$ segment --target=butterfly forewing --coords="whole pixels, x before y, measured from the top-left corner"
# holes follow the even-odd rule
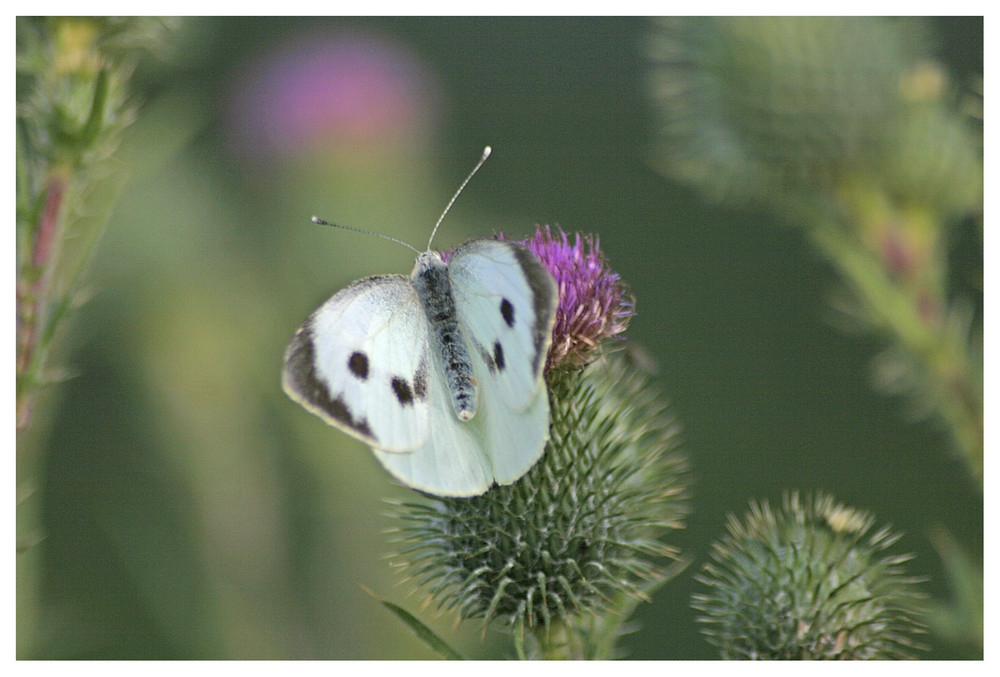
[[[550,341],[558,294],[553,278],[532,253],[515,243],[492,240],[475,240],[462,245],[449,260],[449,272],[458,316],[473,356],[479,358],[486,370],[479,389],[488,388],[514,411],[523,411],[530,405],[540,384],[542,370]]]
[[[286,391],[308,409],[333,425],[374,447],[391,452],[405,452],[420,448],[427,443],[430,428],[428,398],[432,365],[429,351],[427,321],[415,292],[408,279],[398,275],[368,277],[354,283],[330,298],[301,327],[286,351],[284,381]]]

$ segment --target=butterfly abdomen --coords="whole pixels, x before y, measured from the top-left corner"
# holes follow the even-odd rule
[[[463,421],[470,420],[476,413],[476,388],[471,359],[459,324],[446,266],[435,254],[418,257],[418,262],[411,278],[429,322],[433,341],[441,348],[437,353],[441,358],[456,415]]]

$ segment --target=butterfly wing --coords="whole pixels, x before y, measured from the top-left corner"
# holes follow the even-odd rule
[[[541,378],[558,301],[558,290],[551,275],[530,251],[515,243],[492,240],[474,240],[459,247],[449,261],[449,275],[460,325],[470,348],[479,394],[479,412],[476,417],[482,430],[483,443],[497,482],[507,485],[522,476],[540,456],[548,439],[549,413],[547,391]]]
[[[478,426],[468,426],[458,420],[450,403],[439,360],[431,354],[428,339],[428,321],[409,278],[394,275],[365,278],[340,291],[318,308],[297,332],[286,350],[283,380],[285,391],[295,400],[333,426],[368,444],[381,464],[404,485],[439,495],[466,496],[484,493],[494,480]]]
[[[463,422],[458,419],[450,400],[443,371],[438,360],[434,358],[428,393],[428,404],[430,408],[429,435],[424,445],[410,453],[392,453],[373,448],[376,457],[387,471],[408,486],[439,496],[472,496],[482,494],[494,483],[493,465],[485,452],[481,426],[475,421]]]
[[[425,446],[430,434],[428,387],[432,360],[429,352],[427,321],[415,291],[407,278],[396,274],[362,279],[335,294],[316,310],[299,329],[286,350],[283,384],[287,394],[331,425],[374,447],[395,452],[411,451]]]
[[[540,378],[551,339],[551,331],[558,299],[557,288],[551,275],[530,251],[515,243],[493,240],[473,240],[459,247],[449,261],[449,273],[458,316],[474,353],[480,357],[491,375],[489,379],[506,405],[514,410],[526,409],[540,383]]]

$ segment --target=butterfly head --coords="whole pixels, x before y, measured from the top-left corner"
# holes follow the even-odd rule
[[[418,254],[414,268],[411,274],[411,279],[416,279],[432,270],[443,270],[447,268],[447,264],[443,260],[442,256],[437,252],[429,249],[428,251]]]

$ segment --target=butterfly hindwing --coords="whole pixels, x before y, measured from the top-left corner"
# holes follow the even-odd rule
[[[395,452],[411,451],[426,445],[430,432],[430,409],[428,392],[432,365],[427,336],[427,321],[415,292],[408,279],[399,275],[385,275],[359,280],[336,294],[316,310],[298,331],[285,353],[284,388],[295,399],[330,424],[374,447]]]
[[[547,388],[543,384],[534,394],[524,410],[513,412],[497,397],[484,396],[477,416],[482,432],[485,450],[490,462],[494,479],[498,484],[505,485],[513,483],[529,471],[542,454],[549,436],[549,405]]]
[[[494,483],[493,465],[485,451],[480,420],[478,414],[472,421],[462,422],[456,417],[438,360],[432,360],[431,387],[428,392],[430,409],[429,432],[426,444],[410,453],[390,453],[373,447],[373,452],[385,469],[408,486],[437,495],[450,496],[471,496],[483,493]]]

